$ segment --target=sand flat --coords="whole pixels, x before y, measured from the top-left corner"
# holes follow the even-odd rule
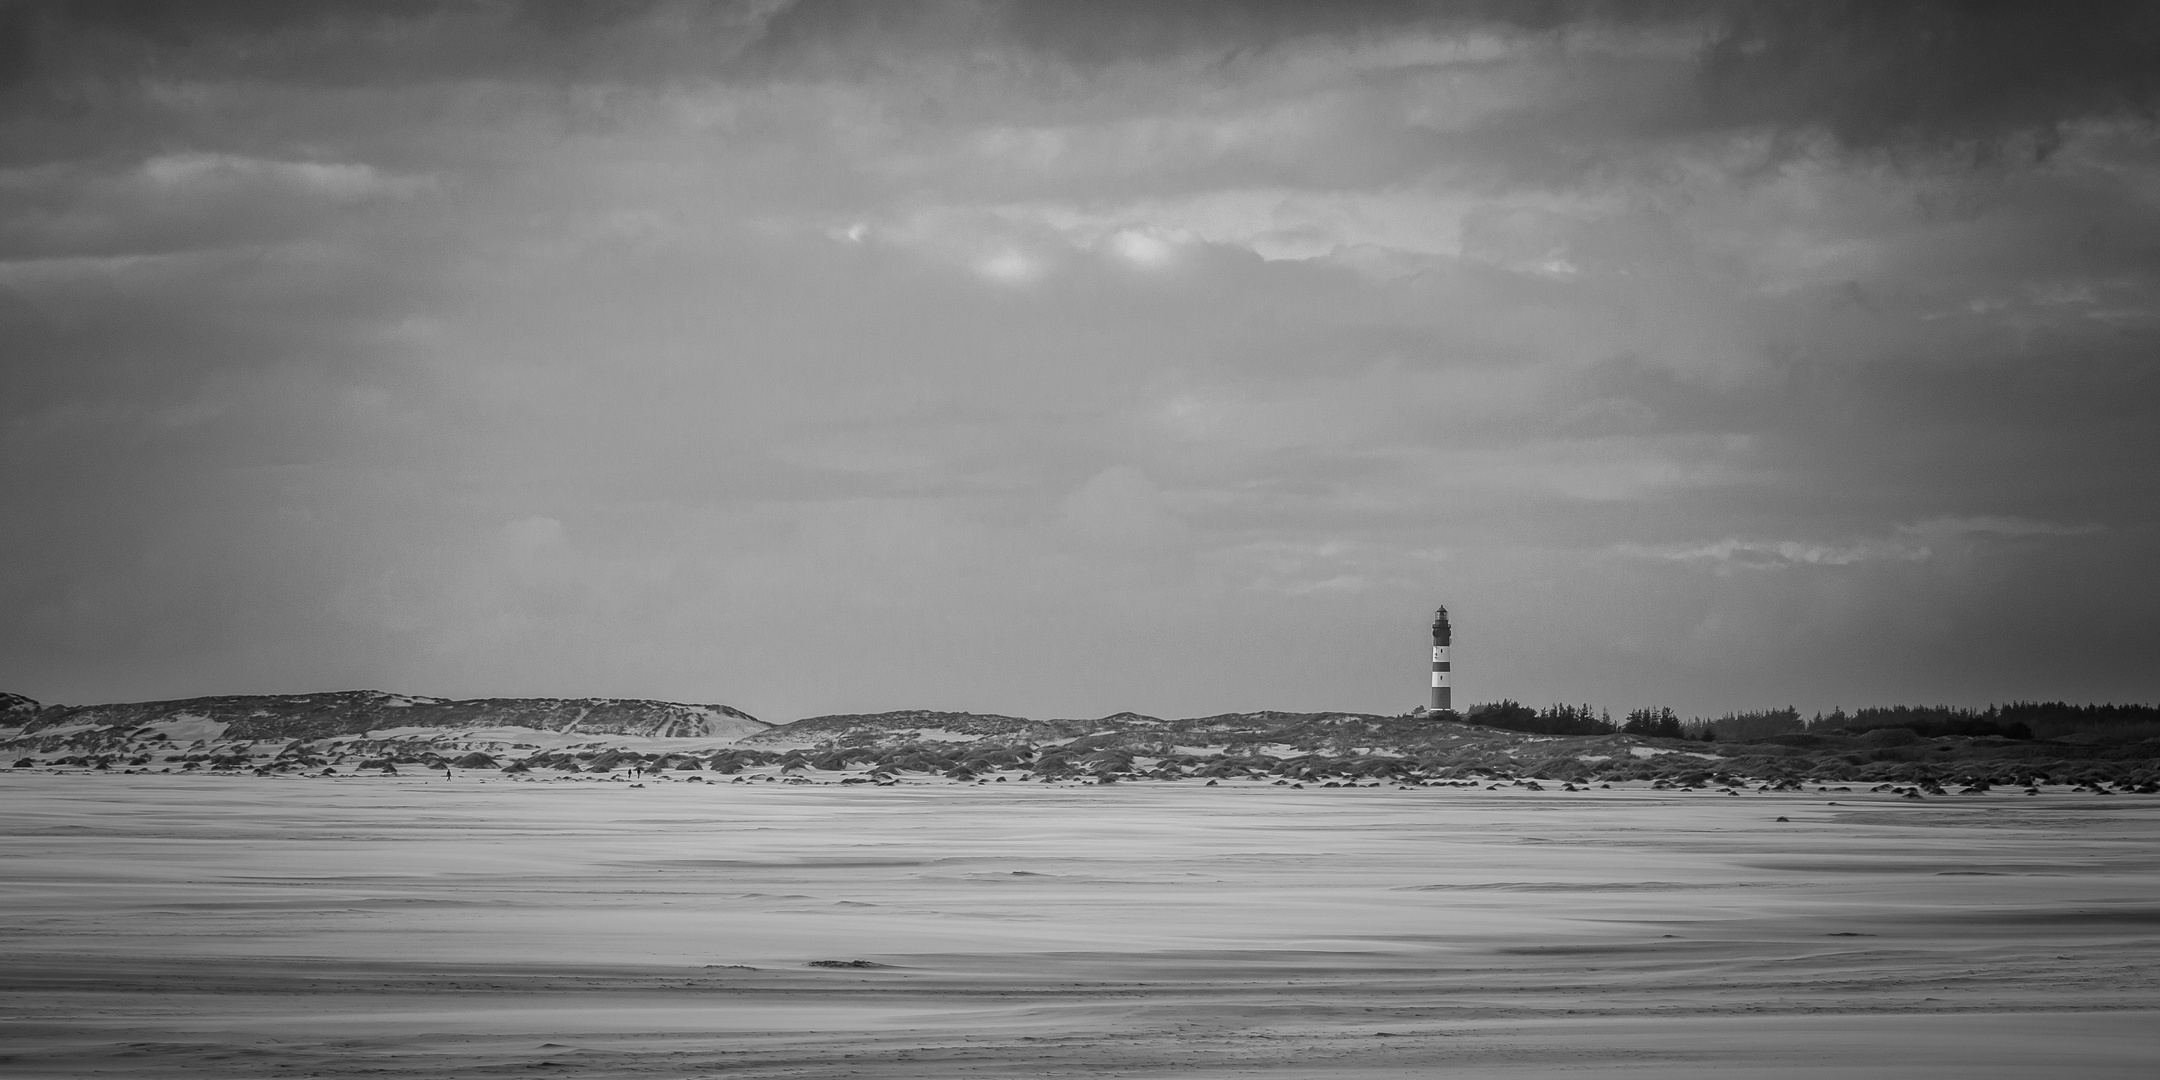
[[[9,1076],[494,1075],[656,1076],[1365,1075],[1561,1076],[1596,1070],[1663,1076],[2145,1076],[2160,1054],[2160,798],[1959,796],[1916,803],[1862,795],[1674,793],[1004,785],[903,788],[352,779],[32,774],[0,777],[0,1029]],[[879,968],[813,968],[813,960],[869,960]]]

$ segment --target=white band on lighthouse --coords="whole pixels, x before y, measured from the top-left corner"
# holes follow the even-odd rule
[[[1433,653],[1432,660],[1436,663],[1447,663],[1450,659],[1450,646],[1439,646],[1437,645],[1433,647]]]
[[[1449,677],[1449,672],[1444,672],[1436,671],[1431,673],[1431,686],[1436,687],[1446,687],[1450,685],[1448,681]]]

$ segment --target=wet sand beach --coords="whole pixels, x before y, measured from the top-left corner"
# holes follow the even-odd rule
[[[1270,1076],[2145,1076],[2160,1056],[2160,797],[1993,794],[1914,801],[1879,795],[1343,789],[1153,784],[901,788],[517,783],[493,780],[37,775],[0,777],[0,1070],[11,1076]]]

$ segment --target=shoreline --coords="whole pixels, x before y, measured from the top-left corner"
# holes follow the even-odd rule
[[[2155,794],[2124,784],[2115,791],[2083,781],[2043,781],[2027,786],[1991,785],[1954,790],[1937,784],[1885,782],[1862,787],[1851,781],[1794,782],[1790,776],[1721,774],[1722,779],[1689,785],[1660,781],[1567,782],[1541,777],[1489,776],[1473,780],[1351,781],[1296,781],[1258,777],[1119,777],[1108,782],[1095,777],[1044,777],[1018,770],[956,779],[936,775],[884,774],[869,770],[822,773],[758,771],[734,774],[621,772],[552,774],[472,770],[331,773],[262,772],[233,769],[188,771],[39,766],[0,770],[0,778],[51,777],[257,781],[314,781],[345,785],[442,786],[449,784],[582,785],[712,787],[761,786],[830,788],[899,787],[913,790],[1129,788],[1143,789],[1176,787],[1301,791],[1357,790],[1436,791],[1591,796],[1632,794],[1777,797],[1819,802],[1832,806],[1891,801],[1976,801],[1990,804],[2053,795],[2095,796],[2141,802]]]

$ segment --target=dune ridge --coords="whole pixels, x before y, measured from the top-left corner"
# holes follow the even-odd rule
[[[2160,791],[2160,740],[2118,743],[1963,735],[1924,736],[1910,731],[1776,733],[1749,740],[1710,742],[1632,734],[1540,735],[1418,714],[1249,712],[1170,720],[1127,711],[1093,719],[1049,719],[928,710],[822,716],[773,725],[728,706],[617,699],[444,699],[355,691],[312,695],[243,696],[84,707],[46,706],[18,698],[0,729],[0,757],[15,768],[129,772],[245,771],[267,775],[335,776],[444,768],[499,770],[522,776],[760,780],[842,784],[1041,782],[1094,784],[1149,781],[1254,782],[1299,786],[1508,784],[1569,789],[1613,783],[1713,790],[1871,785],[1911,797],[2064,788],[2089,792]]]

